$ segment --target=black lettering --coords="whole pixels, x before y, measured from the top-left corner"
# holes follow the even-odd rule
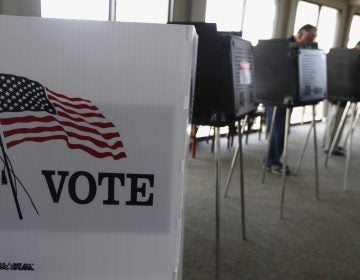
[[[55,175],[55,171],[49,170],[43,170],[42,173],[45,177],[51,196],[54,203],[58,203],[62,192],[65,180],[65,179],[69,174],[69,172],[65,171],[59,171],[57,172],[61,177],[59,185],[57,190],[56,190],[52,176]]]
[[[108,180],[108,196],[107,200],[105,200],[102,202],[106,205],[119,205],[119,201],[117,200],[115,200],[115,181],[116,177],[120,182],[120,186],[124,186],[124,174],[120,173],[99,173],[98,179],[99,181],[99,185],[101,185],[104,178],[107,178]]]
[[[91,202],[92,202],[96,195],[97,188],[95,179],[93,177],[90,173],[83,171],[82,171],[74,173],[69,180],[69,184],[68,189],[69,187],[69,194],[72,200],[77,203],[80,204],[87,204]],[[76,191],[76,183],[77,179],[82,176],[84,177],[88,180],[89,190],[87,197],[84,199],[80,199]]]
[[[146,174],[127,174],[127,178],[131,178],[131,189],[130,200],[126,202],[126,205],[133,205],[152,206],[153,204],[153,193],[148,194],[148,199],[144,201],[139,201],[138,198],[138,193],[140,193],[142,197],[146,197],[147,191],[147,187],[149,187],[153,188],[154,184],[154,175]],[[138,183],[139,179],[142,179],[148,181],[142,183],[141,186],[138,186],[139,182]]]

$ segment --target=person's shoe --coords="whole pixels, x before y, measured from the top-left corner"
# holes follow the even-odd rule
[[[280,164],[276,164],[268,166],[267,167],[268,172],[278,175],[282,175],[283,169],[283,165],[281,162]],[[290,171],[288,166],[286,166],[286,175],[289,175]]]
[[[346,155],[344,149],[338,146],[337,145],[334,149],[333,154],[339,156],[344,156]]]
[[[340,156],[344,156],[346,155],[344,149],[338,146],[336,146],[333,151],[332,154],[333,155]],[[325,152],[324,153],[328,154],[329,150],[327,149],[323,151]]]

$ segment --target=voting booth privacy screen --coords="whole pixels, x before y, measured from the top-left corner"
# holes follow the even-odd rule
[[[255,67],[255,77],[256,81],[255,86],[256,97],[264,104],[270,104],[280,106],[284,105],[299,106],[310,104],[315,104],[327,96],[326,55],[322,50],[314,49],[315,45],[301,45],[293,43],[286,39],[272,39],[270,40],[260,40],[254,51]]]
[[[142,280],[179,279],[181,270],[182,215],[188,119],[192,79],[195,71],[197,36],[192,26],[64,20],[0,16],[1,55],[0,72],[0,127],[2,164],[0,196],[0,279],[75,280]]]
[[[254,97],[254,63],[251,43],[242,39],[239,35],[232,33],[218,32],[215,23],[193,22],[172,22],[176,24],[194,25],[199,38],[194,99],[194,105],[191,120],[193,124],[219,126],[227,125],[256,109]]]
[[[360,101],[360,52],[355,49],[334,48],[330,50],[327,56],[328,74],[328,99],[336,101],[336,100],[351,101]]]

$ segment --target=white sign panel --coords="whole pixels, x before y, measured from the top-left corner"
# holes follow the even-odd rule
[[[179,267],[185,161],[187,136],[188,108],[196,33],[188,26],[61,20],[0,16],[0,125],[2,167],[0,194],[0,279],[52,279],[103,280],[107,279],[146,280],[173,279]]]

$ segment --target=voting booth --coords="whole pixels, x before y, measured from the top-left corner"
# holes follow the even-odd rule
[[[313,134],[314,142],[315,196],[318,201],[319,195],[318,160],[315,114],[315,105],[327,96],[327,81],[326,56],[323,50],[317,49],[317,43],[305,44],[298,44],[287,39],[272,39],[270,40],[260,40],[254,51],[255,69],[255,90],[257,99],[266,105],[274,106],[272,114],[267,153],[265,157],[265,163],[269,156],[274,138],[274,125],[275,121],[280,114],[284,119],[284,135],[282,162],[283,166],[287,166],[287,156],[288,138],[290,126],[290,122],[291,108],[297,106],[312,105],[312,122],[304,144],[297,169],[299,169],[301,162],[311,134]],[[282,168],[282,172],[280,218],[283,218],[285,199],[285,194],[286,168]],[[262,183],[264,183],[267,167],[264,163],[262,175]]]
[[[188,123],[192,78],[195,73],[197,35],[191,26],[66,20],[0,16],[0,35],[2,39],[0,57],[0,106],[2,177],[0,191],[0,279],[15,280],[26,279],[49,280],[119,280],[164,280],[181,278],[182,221],[187,140],[186,128]]]
[[[323,50],[316,49],[316,44],[305,45],[301,45],[291,42],[286,39],[273,39],[269,40],[260,40],[254,51],[255,67],[255,77],[256,81],[255,86],[256,96],[262,103],[280,106],[286,105],[299,106],[317,103],[326,97],[327,91],[326,66],[326,56]]]
[[[357,49],[334,48],[329,51],[327,55],[328,87],[328,98],[332,100],[351,101],[360,101],[360,53]]]
[[[195,26],[199,39],[195,87],[194,102],[192,117],[192,123],[200,125],[222,126],[227,125],[249,113],[256,109],[255,103],[254,82],[254,63],[251,43],[241,38],[238,34],[234,33],[218,32],[215,23],[193,22],[175,22],[175,24],[182,24]]]
[[[358,102],[360,101],[360,51],[356,49],[336,48],[331,48],[327,56],[328,74],[328,99],[334,102],[337,102],[339,107],[341,102],[347,101],[334,136],[332,140],[327,154],[325,160],[325,166],[327,166],[328,161],[333,151],[345,125],[347,117],[350,111],[350,125],[351,129],[348,130],[346,138],[347,138],[347,148],[345,170],[343,188],[347,190],[349,169],[353,138],[353,132],[359,122],[360,116],[360,111]]]

